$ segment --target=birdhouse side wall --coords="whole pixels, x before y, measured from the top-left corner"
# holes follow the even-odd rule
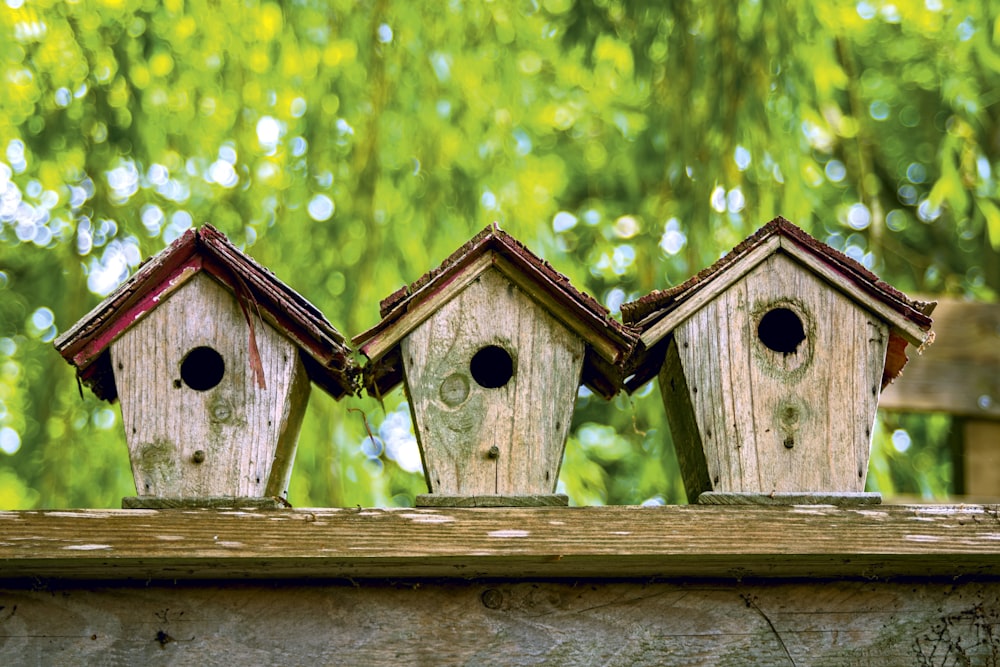
[[[855,492],[864,491],[871,435],[888,337],[888,326],[784,254],[776,253],[680,325],[674,332],[675,365],[660,381],[677,383],[680,372],[687,387],[689,408],[675,408],[694,421],[697,437],[682,425],[677,435],[686,441],[677,448],[703,447],[706,470],[685,473],[685,477],[709,482],[711,490],[760,493],[810,491]]]
[[[430,492],[451,495],[505,494],[516,495],[552,493],[555,488],[579,384],[585,348],[584,343],[524,292],[496,270],[488,270],[401,341],[406,385]],[[509,355],[511,376],[502,386],[482,386],[501,383],[504,371],[504,354]]]
[[[234,295],[205,274],[199,274],[112,344],[111,352],[128,446],[138,494],[160,497],[259,496],[285,494],[298,433],[309,392],[309,381],[295,345],[253,314],[255,339],[266,388],[260,388],[251,365],[249,325]]]
[[[671,337],[668,342],[667,352],[658,379],[662,398],[688,500],[692,502],[703,492],[712,490],[713,485],[710,479],[701,436],[692,401],[692,394],[686,380],[675,339]]]

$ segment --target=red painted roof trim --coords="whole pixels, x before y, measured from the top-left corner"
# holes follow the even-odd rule
[[[117,396],[108,351],[109,345],[144,315],[154,309],[191,274],[205,271],[235,294],[246,293],[269,317],[279,330],[298,346],[312,381],[336,398],[356,392],[356,368],[344,338],[311,303],[279,280],[268,270],[237,248],[220,232],[209,224],[198,230],[189,230],[160,253],[146,261],[137,272],[55,342],[56,348],[68,362],[77,367],[79,377],[102,398],[113,401]]]

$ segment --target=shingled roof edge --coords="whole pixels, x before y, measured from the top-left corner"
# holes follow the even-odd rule
[[[635,344],[636,334],[631,328],[615,320],[607,309],[593,297],[575,288],[569,278],[554,268],[550,263],[534,254],[527,246],[500,228],[497,223],[492,223],[453,252],[437,267],[428,271],[413,282],[398,289],[381,301],[380,306],[381,321],[352,340],[353,344],[360,346],[374,335],[389,328],[408,311],[410,303],[421,298],[422,294],[461,270],[473,259],[490,248],[543,278],[570,302],[576,306],[577,313],[589,315],[595,325],[599,322],[602,329],[611,331],[630,348]]]
[[[87,372],[92,365],[98,364],[112,342],[147,312],[158,305],[160,296],[165,296],[173,290],[169,285],[146,304],[143,299],[168,281],[184,280],[183,275],[205,270],[235,292],[244,287],[251,292],[251,298],[277,322],[284,332],[310,361],[307,365],[311,379],[336,398],[357,391],[357,372],[345,337],[331,325],[316,307],[251,257],[232,244],[226,236],[208,223],[197,229],[189,230],[161,251],[145,260],[134,274],[53,342],[57,350],[93,388],[114,386],[98,377],[110,369],[109,364],[101,364],[101,373]],[[110,395],[97,394],[108,400],[115,399],[113,388]],[[131,315],[132,321],[121,325],[121,319]],[[234,278],[244,286],[229,284]],[[81,351],[91,347],[83,358]]]
[[[788,238],[829,264],[833,264],[853,283],[903,316],[925,330],[930,328],[931,320],[923,311],[926,304],[910,299],[904,294],[881,279],[858,262],[839,251],[819,241],[783,217],[777,216],[741,242],[725,255],[681,284],[665,290],[655,290],[635,301],[623,304],[621,308],[623,319],[626,323],[640,329],[645,329],[661,319],[713,278],[767,239],[776,234]]]
[[[522,270],[525,275],[556,301],[563,304],[581,326],[604,337],[615,351],[614,358],[607,360],[607,366],[615,366],[622,372],[632,352],[639,342],[638,332],[614,319],[606,308],[591,296],[574,287],[568,277],[556,270],[545,260],[537,256],[525,245],[493,223],[478,233],[452,253],[437,267],[428,271],[412,283],[397,290],[381,301],[380,311],[382,318],[377,324],[353,338],[352,343],[367,355],[367,346],[398,324],[414,304],[422,302],[442,284],[452,279],[484,253],[491,251]],[[370,384],[374,376],[394,378],[387,384],[378,383],[378,392],[383,393],[395,386],[401,378],[396,374],[379,373],[379,365],[397,344],[385,343],[371,355],[366,372],[366,384]],[[499,270],[503,270],[501,261],[494,259],[490,264]],[[595,382],[586,376],[582,381],[590,385]],[[595,365],[590,362],[591,374],[598,372]],[[619,378],[613,378],[614,383],[620,383]],[[410,322],[407,326],[418,326]],[[599,372],[606,374],[606,368]],[[603,388],[600,393],[607,395]]]

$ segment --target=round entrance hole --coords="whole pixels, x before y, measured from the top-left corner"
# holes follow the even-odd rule
[[[513,376],[513,360],[509,352],[496,345],[488,345],[477,352],[473,357],[470,363],[470,371],[473,378],[479,385],[485,388],[499,388],[505,386]]]
[[[778,307],[767,312],[761,319],[758,326],[757,333],[760,340],[766,347],[776,352],[788,355],[794,353],[806,337],[802,321],[798,315],[790,309],[783,307]]]
[[[213,388],[219,384],[223,378],[225,371],[225,364],[221,355],[211,347],[205,346],[199,346],[189,351],[182,360],[180,370],[181,378],[186,385],[192,389],[199,391],[205,391]]]

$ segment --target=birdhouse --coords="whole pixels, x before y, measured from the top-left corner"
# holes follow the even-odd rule
[[[604,307],[572,286],[567,279],[494,224],[478,234],[437,268],[382,301],[380,323],[352,341],[368,358],[364,378],[368,392],[378,398],[404,381],[430,493],[417,497],[417,505],[493,505],[567,504],[566,496],[553,495],[580,383],[608,399],[620,389],[622,365],[635,342],[635,334],[612,319]]]
[[[645,352],[633,365],[635,375],[626,382],[630,391],[657,374],[688,497],[703,503],[831,502],[840,504],[880,502],[879,494],[864,494],[871,436],[880,390],[903,369],[906,345],[922,346],[932,341],[930,312],[935,305],[912,301],[852,259],[822,243],[780,217],[770,222],[710,267],[673,289],[658,291],[622,307],[623,319],[639,329]]]
[[[299,430],[312,382],[337,399],[355,391],[356,370],[344,339],[311,304],[230,243],[222,234],[207,224],[199,230],[191,230],[144,264],[134,275],[55,342],[56,348],[77,370],[78,376],[100,399],[119,400],[138,497],[122,500],[125,507],[199,506],[225,504],[266,506],[284,504]]]

